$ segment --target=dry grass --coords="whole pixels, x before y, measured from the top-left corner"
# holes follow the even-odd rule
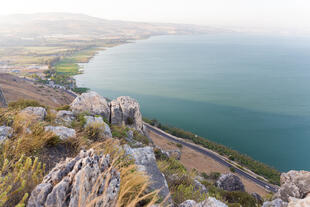
[[[159,190],[151,192],[147,191],[150,184],[149,177],[143,173],[138,171],[136,166],[133,161],[129,157],[125,155],[124,150],[121,148],[119,140],[112,139],[108,139],[104,142],[96,143],[91,146],[93,148],[99,153],[110,154],[112,162],[109,172],[112,168],[120,172],[120,189],[118,198],[114,206],[122,207],[151,206],[159,200],[159,195],[158,197]],[[106,173],[101,176],[102,179],[106,176]],[[91,202],[89,206],[91,206],[95,203]],[[106,179],[105,182],[109,182],[109,179]],[[98,201],[98,199],[95,200]]]
[[[104,128],[104,124],[102,123],[101,123],[96,122],[92,123],[86,126],[85,131],[87,135],[88,138],[95,141],[98,140],[102,139],[104,138],[103,134]]]
[[[14,138],[8,140],[2,148],[3,152],[7,154],[7,156],[11,156],[11,159],[14,159],[14,157],[19,157],[22,155],[32,155],[45,146],[50,145],[56,144],[59,140],[57,136],[56,136],[51,132],[45,132],[44,128],[44,124],[40,122],[36,122],[32,117],[26,114],[22,113],[23,114],[17,114],[14,118],[14,122],[12,126],[14,130],[15,134],[14,133]]]

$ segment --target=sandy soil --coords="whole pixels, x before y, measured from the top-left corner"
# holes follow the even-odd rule
[[[181,155],[181,162],[187,169],[191,169],[195,168],[196,169],[200,172],[205,172],[208,174],[212,172],[229,173],[230,169],[227,167],[220,164],[211,158],[205,155],[195,151],[188,147],[184,146],[183,146],[181,150],[182,154]],[[150,138],[151,138],[155,145],[159,146],[160,147],[165,150],[169,150],[178,148],[175,143],[160,136],[151,131],[149,131]],[[247,192],[250,193],[256,192],[257,193],[264,197],[268,194],[268,192],[264,190],[264,189],[253,182],[243,177],[238,175],[241,179],[243,183],[245,186]]]
[[[35,100],[41,103],[41,104],[53,107],[56,107],[64,105],[69,104],[74,100],[73,96],[59,89],[55,89],[45,86],[39,84],[35,84],[31,82],[15,76],[8,74],[0,74],[0,86],[2,89],[7,102],[12,102],[21,99]]]

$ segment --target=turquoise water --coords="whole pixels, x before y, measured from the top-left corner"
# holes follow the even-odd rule
[[[212,35],[172,36],[160,36],[119,46],[102,51],[88,63],[84,65],[85,73],[76,77],[79,86],[89,87],[107,97],[113,98],[122,95],[130,95],[139,101],[144,117],[155,118],[162,122],[188,130],[249,155],[254,158],[284,171],[291,169],[301,169],[310,170],[310,162],[306,161],[310,154],[310,38],[261,36],[234,34]]]

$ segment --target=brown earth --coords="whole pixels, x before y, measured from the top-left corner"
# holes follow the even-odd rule
[[[64,105],[70,104],[74,100],[73,96],[60,89],[56,89],[43,85],[26,80],[13,75],[4,73],[0,73],[0,86],[2,89],[7,102],[9,103],[20,99],[35,100],[44,105],[54,107],[58,107]]]
[[[231,173],[229,168],[220,164],[211,158],[184,145],[181,149],[181,157],[180,161],[187,169],[191,169],[195,168],[200,172],[206,172],[208,175],[212,172],[227,173]],[[149,130],[149,135],[155,145],[165,150],[178,149],[177,145],[173,142]],[[253,193],[255,192],[259,194],[264,197],[268,196],[268,192],[253,182],[249,180],[244,177],[238,175],[242,181],[245,186],[245,188],[248,193]]]

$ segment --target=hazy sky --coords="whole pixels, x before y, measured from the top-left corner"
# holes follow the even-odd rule
[[[266,27],[278,27],[304,29],[310,29],[310,0],[1,0],[0,14],[25,13],[48,12],[62,12],[83,13],[88,15],[110,19],[156,22],[164,22],[187,23],[227,26]]]

